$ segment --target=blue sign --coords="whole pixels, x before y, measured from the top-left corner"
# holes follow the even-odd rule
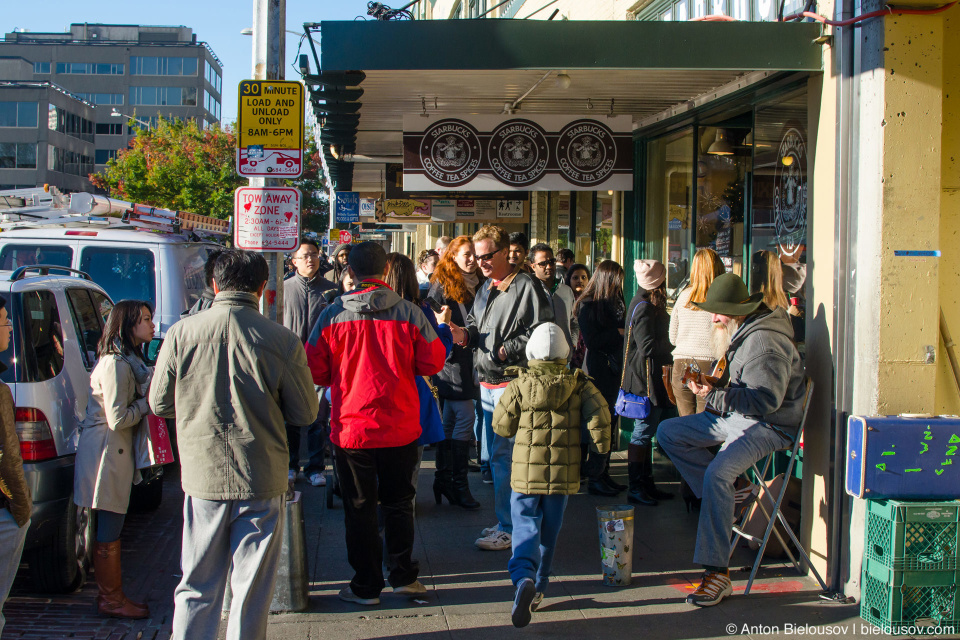
[[[329,240],[327,237],[323,237],[321,240],[321,245],[325,247],[328,246],[329,242]]]
[[[335,215],[337,223],[359,223],[359,217],[360,200],[358,192],[336,192],[336,208]]]

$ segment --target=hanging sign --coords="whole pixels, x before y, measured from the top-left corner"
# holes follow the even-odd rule
[[[243,177],[257,177],[297,178],[303,173],[303,141],[304,109],[303,86],[300,82],[267,80],[243,80],[239,86],[239,104],[237,130],[237,171]]]
[[[418,114],[404,116],[404,174],[403,188],[407,191],[425,190],[440,191],[449,190],[466,191],[611,190],[630,191],[633,185],[632,120],[630,116],[601,117],[577,116],[469,116],[425,118]]]
[[[235,208],[234,245],[239,249],[269,252],[279,252],[295,250],[299,245],[301,196],[298,189],[289,187],[240,187],[235,192]]]
[[[336,197],[335,218],[337,224],[355,223],[359,222],[360,210],[360,200],[358,192],[337,192]]]

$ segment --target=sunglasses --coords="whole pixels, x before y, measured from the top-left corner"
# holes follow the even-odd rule
[[[543,261],[532,264],[535,266],[537,266],[541,268],[546,268],[546,267],[551,265],[555,265],[555,262],[552,260],[545,260]]]
[[[495,251],[480,255],[477,255],[476,258],[479,261],[487,261],[491,260],[493,256],[502,251],[502,250],[495,250]]]

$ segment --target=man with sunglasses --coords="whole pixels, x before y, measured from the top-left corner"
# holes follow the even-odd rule
[[[572,289],[561,281],[556,274],[557,266],[552,248],[544,243],[538,243],[531,248],[528,257],[533,274],[542,286],[550,301],[554,316],[554,321],[561,329],[571,351],[574,349],[579,335],[579,328],[573,312],[575,297]]]
[[[530,275],[508,260],[508,250],[513,239],[498,225],[484,225],[473,237],[478,264],[487,282],[479,288],[465,328],[453,327],[454,340],[462,346],[474,348],[474,364],[479,375],[482,407],[484,416],[483,436],[489,444],[491,469],[495,494],[495,509],[498,521],[496,525],[483,530],[475,546],[485,550],[509,550],[511,546],[512,522],[510,513],[512,441],[494,434],[492,420],[493,411],[511,379],[506,372],[507,367],[525,367],[527,363],[525,349],[531,333],[540,323],[554,320],[553,310],[545,292]]]

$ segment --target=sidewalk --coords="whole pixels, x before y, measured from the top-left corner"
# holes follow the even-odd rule
[[[312,584],[308,611],[271,616],[268,638],[290,640],[404,637],[408,638],[489,640],[500,633],[556,638],[641,638],[673,640],[738,636],[762,638],[828,634],[843,637],[883,637],[858,617],[858,605],[839,605],[820,601],[816,581],[798,576],[791,566],[779,564],[763,569],[750,597],[741,596],[749,572],[733,571],[735,594],[716,607],[698,610],[682,602],[699,581],[699,571],[690,563],[698,513],[686,513],[679,496],[654,508],[637,507],[632,586],[612,589],[601,585],[595,507],[612,501],[584,494],[571,496],[555,562],[555,576],[543,604],[527,628],[515,631],[509,619],[513,593],[506,570],[509,552],[481,552],[472,545],[482,528],[494,524],[491,485],[483,485],[475,473],[470,475],[472,489],[484,507],[474,513],[450,505],[435,506],[432,494],[433,454],[427,451],[419,481],[416,557],[420,561],[421,579],[430,592],[419,602],[394,595],[386,589],[380,607],[363,607],[342,602],[336,596],[352,574],[346,560],[342,506],[338,498],[332,511],[325,509],[325,490],[302,483]],[[52,598],[30,597],[27,582],[19,578],[5,610],[8,622],[2,638],[92,638],[159,640],[169,639],[173,591],[178,581],[182,495],[176,473],[167,476],[163,506],[155,513],[130,515],[124,534],[124,565],[129,595],[148,600],[153,618],[142,621],[103,620],[94,613],[95,584],[91,581],[77,594]],[[733,567],[748,565],[751,555],[743,549],[735,555]],[[613,474],[624,482],[626,462],[617,458]],[[676,492],[676,483],[663,487]]]

